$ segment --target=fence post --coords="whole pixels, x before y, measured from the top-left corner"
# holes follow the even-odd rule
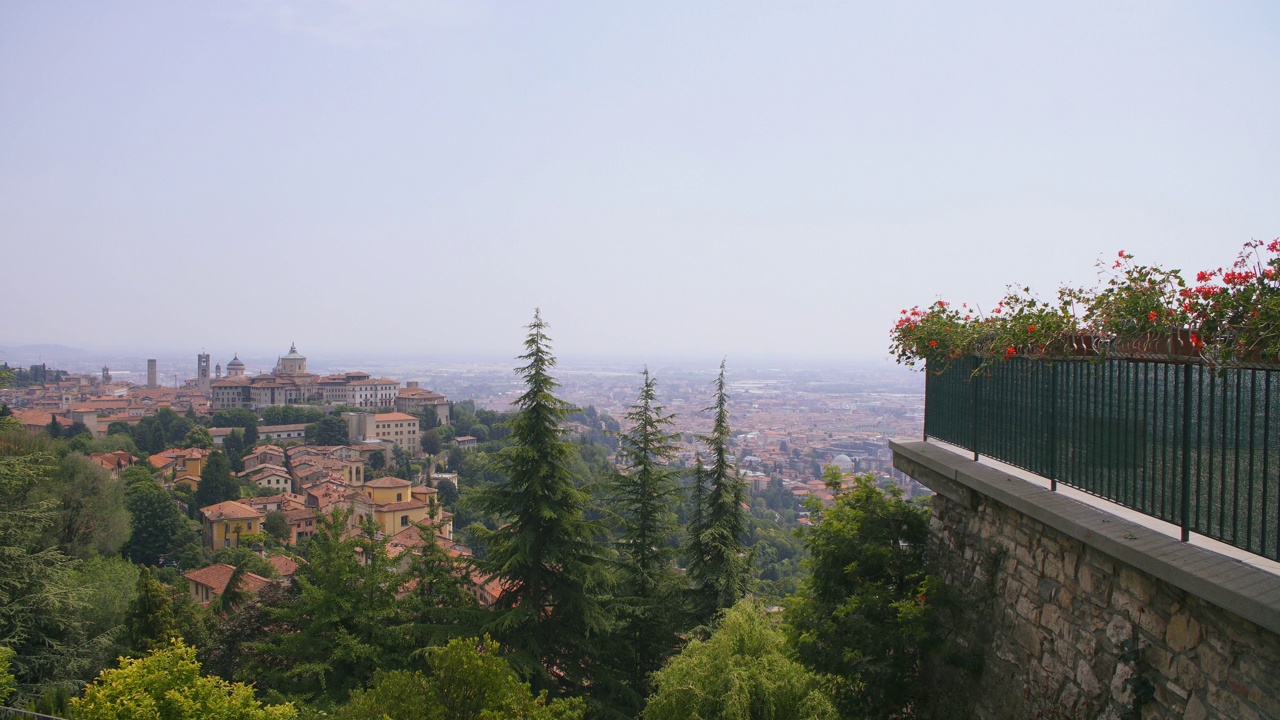
[[[980,425],[979,398],[979,394],[977,386],[980,381],[980,376],[976,374],[971,374],[970,379],[970,405],[972,421],[970,427],[971,450],[973,451],[973,461],[979,460],[978,445],[978,437]]]
[[[1183,365],[1183,410],[1181,439],[1182,443],[1181,474],[1181,542],[1189,542],[1190,526],[1190,445],[1192,382],[1192,366],[1189,362]]]
[[[1058,361],[1052,361],[1051,368],[1050,400],[1049,407],[1049,432],[1050,474],[1050,491],[1056,491],[1057,487],[1059,470],[1058,465],[1057,438],[1057,424],[1056,405],[1058,385]]]

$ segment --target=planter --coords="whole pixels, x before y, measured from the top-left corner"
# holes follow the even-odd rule
[[[1150,333],[1132,338],[1112,339],[1102,351],[1106,356],[1121,359],[1164,361],[1198,361],[1204,359],[1201,350],[1203,343],[1198,347],[1192,340],[1193,332],[1187,328],[1170,334]]]

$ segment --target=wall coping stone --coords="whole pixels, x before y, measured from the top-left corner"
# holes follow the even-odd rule
[[[942,496],[971,508],[976,508],[980,497],[986,497],[1034,519],[1120,561],[1171,584],[1273,632],[1280,634],[1280,577],[1240,561],[1202,548],[1181,542],[1158,531],[1127,520],[927,442],[890,442],[895,467]]]

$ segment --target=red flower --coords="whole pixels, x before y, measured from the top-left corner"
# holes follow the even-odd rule
[[[939,343],[935,340],[930,340],[927,344],[931,347],[936,347]]]
[[[1158,312],[1153,311],[1148,314],[1148,321],[1155,322],[1158,316]]]
[[[1267,245],[1267,249],[1272,252],[1280,252],[1280,239],[1276,239]]]
[[[1005,355],[1005,359],[1010,359],[1016,355],[1016,349],[1011,346],[1006,349]]]
[[[1123,259],[1124,258],[1126,254],[1124,250],[1120,250],[1118,253],[1118,257]]]
[[[1036,329],[1036,325],[1029,325],[1028,330],[1029,333],[1033,333]]]

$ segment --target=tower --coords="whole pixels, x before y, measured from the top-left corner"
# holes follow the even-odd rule
[[[146,387],[153,389],[157,387],[157,359],[147,359],[147,383]]]
[[[103,384],[109,384],[112,380],[108,366],[103,366],[101,373],[101,379]]]
[[[222,375],[222,366],[220,363],[215,365],[215,379],[221,379]]]
[[[197,357],[197,387],[201,390],[208,391],[210,387],[210,355],[207,353],[200,353]]]

